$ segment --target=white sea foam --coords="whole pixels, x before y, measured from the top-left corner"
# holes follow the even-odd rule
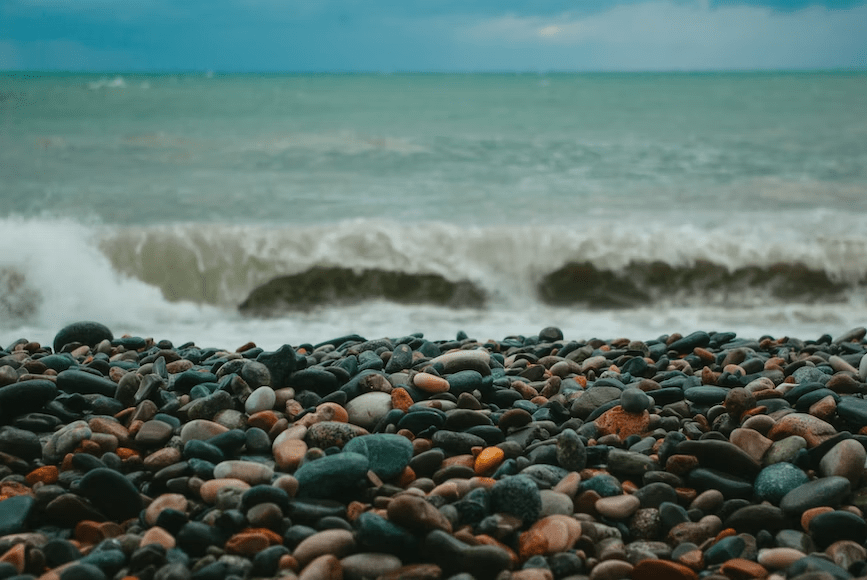
[[[480,338],[501,338],[510,334],[533,334],[546,325],[559,325],[570,338],[611,337],[653,338],[661,334],[702,329],[733,330],[743,335],[789,335],[808,338],[827,332],[838,334],[867,322],[867,305],[858,291],[832,302],[786,303],[768,297],[721,305],[706,297],[613,310],[545,305],[536,297],[533,281],[570,260],[586,260],[615,269],[633,259],[658,259],[677,264],[712,257],[732,266],[800,260],[842,279],[867,271],[866,239],[823,234],[807,238],[789,228],[753,236],[728,230],[701,232],[691,226],[671,231],[656,228],[612,233],[611,225],[559,231],[512,228],[461,228],[435,223],[407,227],[391,222],[352,221],[339,224],[285,229],[196,225],[136,229],[81,225],[72,221],[4,219],[0,231],[0,244],[8,250],[0,257],[0,270],[19,272],[25,281],[13,290],[3,289],[7,297],[39,296],[30,311],[0,314],[0,346],[22,337],[49,344],[60,327],[75,320],[92,319],[107,323],[118,335],[126,333],[233,348],[251,339],[270,349],[285,343],[317,342],[352,332],[372,337],[422,332],[434,339],[447,339],[462,329]],[[319,308],[268,319],[244,318],[234,307],[254,286],[277,275],[302,272],[313,265],[349,266],[415,273],[437,273],[450,280],[469,279],[491,295],[484,309],[452,309],[428,305],[398,305],[378,300],[352,305],[324,304]],[[203,280],[216,283],[219,299],[208,305],[203,297],[183,299],[181,285],[202,288]]]

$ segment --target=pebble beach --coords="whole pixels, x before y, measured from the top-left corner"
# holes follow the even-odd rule
[[[204,580],[262,578],[313,580],[460,580],[843,579],[867,576],[867,477],[867,367],[865,327],[814,340],[701,331],[640,340],[574,340],[551,326],[536,335],[482,341],[459,333],[454,340],[432,340],[421,334],[371,339],[356,335],[265,351],[253,342],[225,349],[115,334],[99,322],[78,322],[60,329],[51,346],[20,339],[0,352],[0,580]]]

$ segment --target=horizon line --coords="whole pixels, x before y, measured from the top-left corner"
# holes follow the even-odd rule
[[[0,75],[17,74],[40,74],[99,75],[170,75],[175,74],[215,76],[244,75],[316,75],[329,76],[374,75],[379,76],[402,75],[535,75],[580,74],[679,74],[687,75],[716,74],[807,73],[848,73],[867,72],[867,66],[860,67],[796,68],[756,68],[730,69],[726,68],[690,69],[551,69],[547,70],[511,69],[452,70],[444,69],[418,70],[405,69],[395,70],[353,70],[331,69],[285,70],[270,69],[226,70],[202,68],[109,69],[0,69]]]

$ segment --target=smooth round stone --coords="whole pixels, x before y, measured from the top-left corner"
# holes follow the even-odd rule
[[[787,493],[781,500],[780,505],[784,512],[790,515],[799,515],[811,508],[826,506],[834,507],[840,505],[849,494],[851,490],[851,485],[848,479],[838,476],[825,477],[804,484]]]
[[[849,439],[838,442],[820,461],[819,470],[823,477],[836,476],[846,477],[850,482],[853,488],[857,485],[863,474],[867,460],[867,453],[861,443],[854,439]]]
[[[331,554],[338,557],[346,556],[353,551],[357,544],[351,531],[339,529],[320,531],[301,541],[295,549],[292,555],[302,567],[317,558],[326,554]]]
[[[527,476],[517,475],[499,480],[491,487],[491,494],[492,508],[494,512],[502,512],[511,514],[520,518],[526,523],[534,522],[538,519],[541,509],[541,495],[535,482]]]
[[[263,386],[270,386],[271,382],[271,375],[268,367],[260,362],[249,360],[241,367],[240,374],[241,377],[254,392]]]
[[[863,518],[847,511],[838,510],[819,514],[811,519],[809,525],[809,532],[819,549],[824,549],[838,541],[845,540],[852,541],[860,545],[867,541],[867,523]]]
[[[546,489],[540,491],[541,503],[540,517],[545,517],[557,514],[571,516],[574,512],[574,504],[571,498],[566,494],[551,490]]]
[[[59,388],[50,380],[34,379],[18,382],[0,387],[0,418],[6,417],[10,418],[32,412],[39,411],[44,405],[57,397]]]
[[[413,447],[411,442],[403,436],[392,434],[372,434],[351,439],[344,447],[344,452],[351,452],[361,454],[368,458],[369,464],[369,469],[375,473],[384,480],[397,476],[406,468],[413,456]]]
[[[727,388],[712,386],[699,386],[689,388],[684,391],[685,398],[690,401],[698,405],[707,406],[719,404],[724,402],[729,392]]]
[[[276,394],[270,386],[263,385],[255,389],[246,400],[244,404],[244,409],[247,414],[250,415],[263,411],[273,409],[276,402]]]
[[[368,434],[366,430],[353,424],[334,421],[323,421],[309,426],[305,435],[305,441],[309,447],[317,447],[321,449],[327,449],[331,447],[337,447],[341,448],[350,440],[355,437]]]
[[[323,498],[335,497],[346,491],[355,487],[358,481],[365,477],[369,468],[369,459],[360,453],[342,452],[304,463],[294,474],[299,484],[298,497]]]
[[[110,329],[101,323],[90,321],[80,321],[68,325],[61,329],[55,336],[53,343],[53,348],[55,352],[59,352],[66,344],[77,342],[92,347],[104,340],[113,340],[113,334]]]
[[[762,501],[768,501],[777,506],[786,494],[809,481],[809,477],[801,469],[790,463],[776,463],[765,468],[759,473],[754,482],[755,495]]]
[[[600,498],[595,504],[595,508],[599,514],[610,519],[619,520],[627,518],[637,511],[641,505],[640,500],[633,495],[625,495],[620,495]]]
[[[239,479],[231,478],[224,479],[220,478],[206,481],[200,486],[199,493],[202,500],[210,504],[216,503],[220,494],[225,490],[230,489],[238,490],[242,493],[247,491],[251,486],[246,482]]]
[[[556,456],[558,464],[563,468],[569,471],[580,471],[585,468],[587,460],[586,448],[582,440],[573,429],[566,428],[557,436]]]
[[[137,516],[142,508],[142,501],[139,492],[131,481],[118,472],[107,468],[98,468],[90,471],[80,480],[79,487],[81,494],[88,498],[94,506],[111,519],[122,521]]]
[[[139,444],[146,447],[161,446],[168,442],[171,438],[175,429],[169,424],[159,420],[151,420],[144,423],[139,430],[135,437],[135,441]]]
[[[230,430],[228,428],[215,422],[203,419],[196,419],[186,423],[182,428],[180,434],[182,443],[186,443],[192,440],[205,440]]]
[[[449,384],[447,380],[432,374],[422,372],[417,374],[413,378],[413,385],[420,390],[430,394],[435,394],[447,392],[449,389]]]
[[[729,560],[740,557],[746,547],[746,543],[743,538],[736,536],[730,536],[721,539],[708,548],[704,554],[704,559],[707,564],[712,565],[720,564]]]
[[[792,463],[800,450],[807,448],[807,441],[802,437],[793,434],[773,443],[764,456],[763,462],[768,465],[784,462]]]
[[[777,570],[785,568],[807,555],[803,552],[794,548],[778,547],[759,550],[757,558],[758,563],[771,570]]]
[[[390,394],[379,391],[374,391],[359,395],[346,403],[344,407],[347,412],[349,418],[349,422],[371,431],[377,424],[392,408],[392,399]]]
[[[250,461],[236,460],[229,460],[217,464],[214,469],[214,477],[218,479],[227,479],[232,478],[241,480],[251,485],[251,486],[270,483],[274,473],[272,468],[264,464]]]
[[[637,388],[631,387],[624,390],[620,397],[620,404],[624,411],[631,413],[640,413],[646,410],[651,406],[652,400],[644,392]]]

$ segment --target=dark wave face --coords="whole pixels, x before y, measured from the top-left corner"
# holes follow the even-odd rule
[[[299,274],[277,277],[258,287],[239,305],[241,313],[260,316],[271,316],[298,310],[310,310],[320,306],[353,304],[369,300],[383,300],[403,304],[428,304],[447,307],[482,308],[486,300],[485,292],[467,280],[454,282],[434,274],[411,274],[373,269],[357,273],[350,269],[338,268],[316,267]]]
[[[844,301],[848,291],[854,291],[864,280],[849,283],[832,280],[825,271],[813,270],[800,263],[779,263],[766,266],[745,266],[732,270],[722,265],[700,259],[690,266],[676,266],[659,261],[647,262],[632,262],[622,269],[612,270],[598,267],[589,262],[571,262],[545,276],[538,284],[539,299],[548,304],[558,306],[579,305],[591,308],[633,308],[657,302],[682,303],[700,300],[706,304],[723,305],[743,300],[747,297],[811,303],[818,301]]]

